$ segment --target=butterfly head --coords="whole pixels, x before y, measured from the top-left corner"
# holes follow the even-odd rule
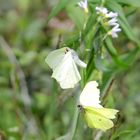
[[[79,110],[79,111],[83,111],[84,109],[82,105],[78,104],[77,106]]]
[[[67,54],[70,50],[71,49],[67,48],[65,50],[65,54]]]

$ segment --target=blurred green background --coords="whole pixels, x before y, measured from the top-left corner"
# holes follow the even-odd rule
[[[72,94],[76,91],[70,90],[63,91],[51,77],[51,71],[44,61],[49,52],[57,48],[61,42],[62,37],[66,39],[78,29],[82,19],[80,19],[80,9],[77,8],[77,15],[73,16],[71,12],[72,8],[68,8],[60,12],[47,23],[48,16],[53,8],[57,3],[57,0],[0,0],[0,76],[0,139],[5,140],[53,140],[68,132],[74,114],[75,104]],[[120,71],[114,79],[114,83],[110,92],[111,93],[108,99],[107,105],[119,109],[120,113],[118,118],[118,122],[115,129],[109,131],[100,139],[105,140],[111,139],[118,140],[140,140],[140,62],[140,55],[138,54],[132,65],[128,68]],[[123,7],[128,20],[135,35],[140,39],[140,8],[136,8],[135,5]],[[77,140],[90,140],[94,139],[94,134],[95,130],[89,129],[86,125],[81,116],[80,116],[74,139]],[[126,52],[133,50],[136,46],[122,35],[120,33],[120,37],[114,41],[117,50],[120,54]],[[77,19],[75,24],[75,18]],[[82,54],[80,58],[83,58]]]

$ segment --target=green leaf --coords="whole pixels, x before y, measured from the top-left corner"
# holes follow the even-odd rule
[[[96,21],[97,17],[95,14],[92,14],[88,17],[85,30],[83,32],[83,37],[87,36],[88,32],[89,33],[94,31],[90,29],[92,29],[95,25],[94,25]],[[93,34],[94,33],[92,33],[92,34]]]
[[[125,68],[129,66],[124,62],[119,59],[118,54],[116,54],[116,50],[115,52],[113,48],[115,48],[113,45],[113,44],[110,38],[108,37],[105,41],[105,46],[108,52],[116,64],[117,67]]]
[[[85,21],[86,17],[86,16],[84,12],[78,7],[77,7],[73,4],[69,4],[66,8],[66,9],[68,15],[75,24],[80,30],[82,29],[86,20]]]
[[[140,7],[140,1],[138,0],[117,0],[115,1],[121,4],[125,4],[130,5],[136,7]]]
[[[98,55],[95,57],[95,65],[98,70],[103,71],[105,72],[106,70],[106,72],[109,71],[111,70],[108,68],[107,69],[107,65],[106,67],[103,61],[103,60],[100,55],[96,54]]]
[[[65,37],[64,42],[64,43],[63,47],[67,47],[65,46],[72,48],[73,49],[77,49],[77,48],[79,45],[79,33],[73,33]]]
[[[48,17],[47,22],[51,21],[49,20],[51,19],[55,16],[61,11],[62,11],[69,2],[68,0],[60,0],[58,4],[57,3],[56,7],[54,7]]]
[[[122,55],[121,54],[120,59],[130,66],[135,62],[133,61],[137,61],[136,60],[140,54],[140,51],[138,47],[136,48],[130,52]]]
[[[102,98],[103,97],[112,80],[113,79],[115,74],[115,70],[108,72],[104,72],[103,74],[101,87],[100,88],[102,94]]]
[[[20,64],[24,66],[30,65],[34,60],[36,58],[37,54],[37,53],[33,51],[29,51],[29,52],[23,54],[23,55],[20,59]]]
[[[125,130],[123,131],[122,131],[117,134],[113,135],[112,139],[116,140],[120,138],[120,136],[123,137],[123,136],[126,137],[130,135],[134,130]]]

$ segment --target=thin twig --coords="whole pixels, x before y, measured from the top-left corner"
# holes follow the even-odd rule
[[[21,95],[25,109],[26,113],[28,117],[26,121],[27,121],[28,130],[27,131],[37,135],[38,130],[37,125],[32,113],[31,106],[31,98],[30,98],[27,86],[27,83],[26,82],[24,73],[18,62],[18,60],[17,60],[15,55],[14,54],[12,49],[11,48],[2,36],[0,36],[0,46],[3,50],[7,56],[10,62],[13,66],[14,68],[15,66],[16,73],[19,80],[20,87],[21,91]]]
[[[111,89],[114,82],[114,78],[113,80],[112,78],[107,89],[105,93],[102,97],[102,103],[105,104],[106,99],[109,95]]]
[[[58,37],[57,46],[56,44],[56,49],[59,49],[62,42],[62,37],[61,33]]]
[[[6,54],[8,58],[11,63],[16,69],[16,73],[19,79],[21,91],[23,101],[25,106],[27,107],[31,105],[31,100],[29,95],[27,86],[25,78],[24,73],[21,68],[11,48],[8,44],[3,38],[4,37],[0,37],[0,41],[1,47]]]
[[[100,140],[101,136],[102,138],[103,132],[104,131],[99,130],[98,130],[94,137],[94,140]]]

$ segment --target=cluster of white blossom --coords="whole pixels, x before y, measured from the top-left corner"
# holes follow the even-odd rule
[[[106,22],[107,21],[108,26],[112,27],[110,31],[109,29],[108,35],[110,35],[114,38],[118,37],[118,34],[117,33],[121,31],[121,28],[119,26],[117,16],[118,18],[118,13],[110,11],[112,12],[109,12],[107,8],[103,7],[96,7],[96,11],[97,13],[102,19],[103,20]],[[88,0],[86,0],[78,2],[79,7],[83,9],[84,9],[85,13],[88,13]]]
[[[118,14],[118,13],[110,11],[112,12],[109,12],[107,8],[103,7],[96,7],[96,11],[97,13],[102,19],[103,20],[106,22],[107,20],[107,24],[112,27],[110,31],[107,33],[110,35],[114,38],[118,37],[117,33],[121,31],[121,28],[119,27],[118,18],[117,20]]]

